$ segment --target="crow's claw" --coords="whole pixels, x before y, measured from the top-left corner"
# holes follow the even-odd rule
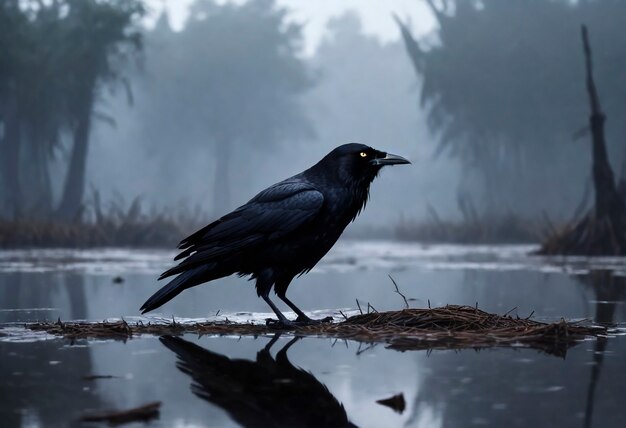
[[[330,316],[326,317],[322,319],[316,320],[310,318],[306,316],[298,316],[298,317],[295,321],[299,326],[303,326],[318,325],[324,323],[331,323],[334,319]]]
[[[266,320],[266,326],[271,329],[280,330],[292,330],[298,327],[300,323],[290,321],[286,319],[284,320],[279,320],[268,318]]]
[[[272,329],[281,330],[292,330],[301,327],[317,325],[324,323],[331,323],[333,320],[333,318],[329,316],[319,320],[315,320],[308,317],[297,316],[299,317],[296,320],[292,321],[286,319],[282,320],[278,320],[270,318],[266,318],[266,326]]]

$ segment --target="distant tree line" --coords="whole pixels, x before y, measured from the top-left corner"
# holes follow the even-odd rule
[[[126,84],[122,72],[125,61],[141,49],[141,35],[135,23],[143,13],[142,2],[134,0],[70,0],[36,1],[0,0],[0,201],[0,215],[13,218],[30,217],[71,220],[80,216],[85,185],[86,163],[92,121],[99,117],[110,121],[97,107],[105,89]],[[55,205],[51,169],[55,163],[63,167],[60,197]]]
[[[133,91],[142,97],[135,102],[140,131],[134,144],[143,144],[162,151],[173,166],[182,153],[211,153],[212,163],[205,172],[215,184],[213,208],[216,212],[230,204],[231,166],[237,149],[272,151],[277,143],[290,139],[311,136],[313,131],[300,107],[298,96],[315,83],[300,53],[301,37],[300,25],[286,23],[286,10],[276,7],[274,0],[260,0],[237,4],[218,4],[211,0],[199,0],[191,6],[189,18],[181,31],[171,31],[165,14],[153,30],[146,30],[138,21],[144,14],[143,0],[66,0],[40,1],[0,0],[0,217],[20,219],[29,218],[78,221],[84,218],[88,151],[95,120],[115,126],[117,117],[110,113],[112,101],[119,114],[119,94],[111,95],[113,91],[124,94],[125,102],[133,102]],[[130,67],[136,61],[142,67]]]
[[[189,18],[181,31],[172,31],[166,14],[162,15],[154,29],[146,33],[146,76],[138,76],[136,85],[142,92],[142,103],[138,108],[138,121],[144,124],[138,134],[139,139],[166,156],[169,165],[164,165],[164,173],[177,174],[171,168],[190,154],[201,156],[208,152],[212,153],[204,175],[213,186],[210,210],[215,216],[232,207],[231,199],[232,181],[244,171],[232,171],[234,164],[246,164],[237,155],[243,154],[246,160],[257,158],[260,152],[271,152],[278,149],[280,144],[313,136],[313,130],[301,106],[300,97],[313,86],[314,80],[307,64],[301,57],[302,34],[300,25],[286,22],[287,10],[276,6],[274,0],[254,0],[239,5],[228,3],[220,5],[211,0],[200,0],[191,5]]]
[[[589,130],[586,126],[588,107],[584,86],[584,68],[580,59],[579,27],[583,23],[587,24],[598,47],[595,60],[598,88],[608,120],[606,126],[609,152],[619,170],[626,160],[626,33],[626,2],[611,0],[550,1],[536,0],[485,0],[477,1],[433,0],[428,2],[439,24],[436,33],[430,39],[414,40],[407,26],[399,20],[407,49],[416,71],[422,78],[421,103],[428,113],[429,126],[439,137],[439,150],[462,160],[467,176],[477,177],[478,186],[482,191],[488,212],[538,215],[542,209],[558,217],[569,217],[583,196],[584,182],[590,182]]]
[[[98,124],[94,132],[94,149],[91,153],[89,180],[101,190],[105,207],[118,200],[123,202],[141,193],[144,213],[153,204],[162,212],[189,211],[198,207],[204,220],[211,215],[218,215],[251,197],[258,189],[309,166],[312,161],[342,142],[358,141],[411,156],[419,152],[427,156],[432,150],[433,142],[421,137],[421,148],[416,148],[416,129],[427,133],[415,113],[414,96],[406,90],[413,87],[414,73],[400,40],[387,43],[363,32],[356,12],[329,20],[325,35],[312,56],[301,54],[302,32],[288,13],[269,2],[249,1],[238,6],[228,3],[218,6],[204,2],[195,5],[188,21],[173,30],[165,13],[144,35],[144,70],[131,76],[135,99],[134,106],[127,106],[120,95],[109,103],[108,109],[115,112],[117,128]],[[446,194],[453,193],[456,177],[444,165],[457,163],[442,159],[417,169],[407,169],[412,175],[401,184],[383,181],[377,185],[381,201],[366,214],[375,222],[382,221],[374,211],[384,211],[385,221],[395,220],[402,209],[420,210],[431,182],[445,182],[450,191],[439,191],[435,200],[439,209],[445,208]],[[398,194],[412,193],[398,206]],[[114,165],[108,171],[104,166],[112,161]]]

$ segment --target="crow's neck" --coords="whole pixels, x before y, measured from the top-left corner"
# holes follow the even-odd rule
[[[335,169],[331,174],[328,169],[323,174],[318,173],[313,168],[307,172],[306,177],[313,185],[319,185],[319,189],[324,191],[326,199],[333,199],[328,201],[333,210],[338,210],[333,214],[340,217],[342,221],[346,225],[355,219],[365,207],[369,197],[369,188],[376,175],[360,177],[356,178],[342,174]]]
[[[363,182],[348,188],[352,196],[351,211],[348,222],[354,221],[355,219],[365,207],[369,198],[369,188],[371,184],[372,180],[365,183]]]

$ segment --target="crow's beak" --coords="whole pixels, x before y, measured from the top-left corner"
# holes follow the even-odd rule
[[[371,161],[373,165],[381,166],[390,165],[407,164],[411,164],[411,162],[405,158],[394,154],[387,153],[384,158],[378,158]]]

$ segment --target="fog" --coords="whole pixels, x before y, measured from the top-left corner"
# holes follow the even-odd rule
[[[458,170],[455,160],[434,156],[436,141],[429,134],[417,105],[419,84],[398,34],[395,41],[384,42],[375,36],[365,34],[357,9],[329,20],[324,34],[314,54],[302,60],[314,81],[313,86],[299,95],[297,100],[308,123],[309,133],[303,137],[285,138],[269,146],[253,137],[245,145],[234,149],[231,201],[223,210],[234,207],[246,201],[262,188],[309,167],[335,147],[348,142],[358,142],[408,157],[413,161],[414,167],[385,171],[372,189],[372,200],[359,223],[376,226],[396,223],[401,216],[424,217],[427,202],[450,213],[454,209]],[[148,32],[144,72],[136,73],[134,88],[135,105],[129,107],[122,95],[109,100],[108,109],[116,119],[117,127],[101,122],[96,124],[89,160],[89,181],[102,192],[105,200],[120,195],[127,201],[138,195],[159,206],[173,206],[183,200],[189,206],[199,205],[205,212],[213,213],[214,171],[220,160],[210,139],[179,124],[189,119],[172,116],[158,118],[158,123],[149,123],[146,118],[155,107],[150,96],[164,83],[151,71],[152,58],[163,55],[161,45]],[[164,130],[152,138],[148,129],[156,126]],[[186,70],[180,67],[176,72],[177,78],[185,79]],[[392,20],[390,15],[380,19]],[[195,144],[190,150],[189,141]]]
[[[75,426],[89,420],[117,422],[157,418],[160,426],[258,426],[263,417],[279,426],[327,426],[333,423],[287,423],[337,413],[357,426],[546,426],[623,426],[626,358],[626,0],[0,0],[0,393],[2,426]],[[359,142],[412,161],[350,145],[302,178],[273,188],[239,211],[231,212],[264,189],[311,166],[337,146]],[[156,335],[184,336],[186,343]]]
[[[243,203],[264,187],[309,167],[337,145],[355,141],[410,158],[414,166],[385,170],[372,188],[372,199],[356,226],[391,229],[404,218],[419,224],[437,218],[457,220],[474,213],[479,217],[512,216],[531,221],[550,219],[561,224],[591,204],[591,151],[587,126],[588,114],[579,26],[588,23],[594,48],[598,90],[608,118],[606,128],[608,151],[618,180],[626,164],[624,115],[626,55],[621,27],[626,10],[620,2],[496,2],[412,2],[405,0],[372,6],[372,2],[321,2],[318,9],[299,1],[243,1],[147,2],[124,0],[100,3],[43,3],[6,1],[2,18],[9,30],[3,32],[1,133],[3,154],[0,214],[6,218],[89,219],[96,195],[104,206],[128,207],[138,197],[144,212],[181,214],[205,222]],[[107,19],[102,34],[83,24],[89,20]],[[18,38],[20,25],[24,26],[28,38]]]

